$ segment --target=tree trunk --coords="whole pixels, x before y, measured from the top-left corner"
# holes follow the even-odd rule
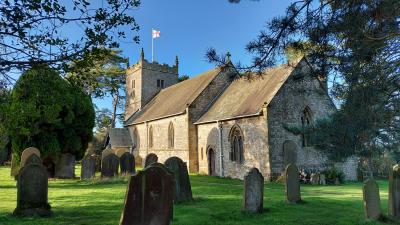
[[[119,95],[117,92],[113,97],[113,110],[112,115],[111,128],[115,128],[116,123],[117,109],[118,104],[119,100]]]

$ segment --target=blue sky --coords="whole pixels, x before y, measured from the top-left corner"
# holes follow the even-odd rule
[[[140,27],[139,35],[140,39],[140,44],[128,42],[121,42],[121,49],[124,56],[129,58],[131,66],[138,60],[141,48],[143,47],[146,59],[151,60],[151,29],[153,28],[161,31],[161,37],[154,40],[154,59],[161,63],[174,64],[176,54],[179,58],[179,74],[193,77],[215,66],[206,61],[205,54],[208,48],[215,47],[219,53],[231,52],[233,62],[240,61],[244,63],[250,62],[251,56],[246,53],[245,48],[247,43],[257,37],[259,31],[265,27],[266,22],[275,16],[283,15],[291,0],[263,0],[257,1],[243,0],[238,4],[229,3],[228,0],[159,0],[143,0],[139,9],[130,12],[135,18]],[[111,100],[107,98],[102,100],[95,99],[94,103],[100,108],[111,108]]]

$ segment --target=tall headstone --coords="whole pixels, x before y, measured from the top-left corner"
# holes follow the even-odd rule
[[[167,168],[173,175],[175,183],[175,187],[174,202],[181,202],[192,201],[193,199],[190,181],[187,167],[186,163],[181,160],[180,158],[176,157],[170,157],[165,161],[165,165]]]
[[[299,177],[299,173],[298,169],[295,165],[291,164],[290,164],[286,166],[285,175],[285,183],[286,201],[290,203],[296,203],[301,201],[300,186]]]
[[[101,172],[101,156],[96,154],[92,154],[91,157],[94,159],[95,163],[95,172]]]
[[[68,179],[75,178],[75,163],[76,165],[75,155],[68,153],[66,154],[62,154],[55,164],[55,177],[64,179]]]
[[[120,221],[120,225],[167,225],[171,224],[173,213],[173,195],[174,183],[172,174],[160,163],[153,163],[152,165],[134,175],[130,178],[126,194],[124,206]]]
[[[34,162],[39,158],[40,160],[41,155],[39,150],[38,149],[33,147],[29,147],[24,150],[21,155],[20,166],[21,168],[24,167],[27,161],[32,155],[36,155],[38,157],[31,158],[31,161],[29,162]],[[40,161],[41,163],[41,160]]]
[[[150,153],[150,154],[146,156],[145,163],[144,167],[146,167],[153,163],[154,163],[158,162],[158,158],[156,154],[152,153]]]
[[[48,175],[46,169],[40,164],[27,164],[25,167],[21,168],[20,172],[18,176],[17,185],[17,206],[14,211],[14,215],[21,216],[30,216],[37,215],[45,217],[51,215],[51,208],[48,202]]]
[[[120,156],[119,161],[120,159],[120,166],[121,174],[133,174],[135,171],[135,161],[134,157],[131,153],[127,152],[125,152]]]
[[[381,216],[380,205],[380,200],[379,189],[378,185],[376,181],[372,179],[369,179],[364,183],[363,188],[363,198],[364,206],[365,218],[368,219],[372,219],[377,220]]]
[[[286,166],[290,164],[294,164],[295,165],[297,161],[297,147],[296,143],[290,140],[286,140],[283,145],[283,151],[284,157],[283,155],[284,161],[284,166]]]
[[[82,159],[81,172],[81,179],[90,179],[95,177],[95,161],[94,157],[87,155]]]
[[[263,206],[264,184],[264,178],[257,168],[252,168],[247,174],[244,178],[244,190],[243,207],[243,211],[254,213],[261,213],[263,210]]]
[[[395,165],[390,173],[389,178],[389,191],[388,196],[389,194],[388,205],[389,203],[388,209],[388,213],[391,218],[397,221],[400,221],[400,165],[398,164],[396,165]]]
[[[109,154],[102,159],[102,164],[101,173],[102,177],[110,177],[117,176],[118,174],[119,163],[119,159],[115,154],[111,153],[112,154]]]

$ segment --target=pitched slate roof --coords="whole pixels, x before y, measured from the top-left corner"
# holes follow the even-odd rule
[[[205,123],[220,120],[225,120],[255,115],[259,115],[264,105],[268,105],[295,68],[297,64],[295,65],[283,65],[267,70],[261,75],[252,74],[251,79],[246,77],[242,77],[233,81],[229,87],[225,91],[210,108],[195,124]]]
[[[127,128],[112,128],[108,130],[109,142],[111,145],[111,147],[130,147],[133,145],[129,131]]]
[[[201,93],[217,75],[221,72],[221,68],[217,67],[193,78],[184,81],[169,87],[161,90],[142,110],[136,113],[125,122],[125,126],[128,125],[140,123],[161,118],[184,113],[188,105],[190,105]]]

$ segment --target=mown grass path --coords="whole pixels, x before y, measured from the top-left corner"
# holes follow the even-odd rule
[[[284,200],[284,185],[274,183],[265,183],[264,202],[265,213],[258,215],[241,213],[242,198],[243,192],[242,181],[238,180],[196,175],[190,176],[195,201],[174,206],[174,225],[244,225],[279,224],[290,225],[294,224],[309,225],[358,224],[384,224],[371,221],[364,220],[361,183],[349,183],[338,186],[321,186],[301,185],[303,204],[287,204]],[[52,224],[63,225],[95,225],[118,224],[123,205],[128,178],[117,178],[106,181],[54,180],[49,180],[49,199],[54,215],[50,218],[16,218],[11,215],[16,205],[16,183],[10,176],[10,167],[0,167],[0,224],[13,225],[48,225]],[[381,201],[382,212],[387,213],[387,182],[380,181]],[[77,167],[77,175],[79,175],[79,167]]]

